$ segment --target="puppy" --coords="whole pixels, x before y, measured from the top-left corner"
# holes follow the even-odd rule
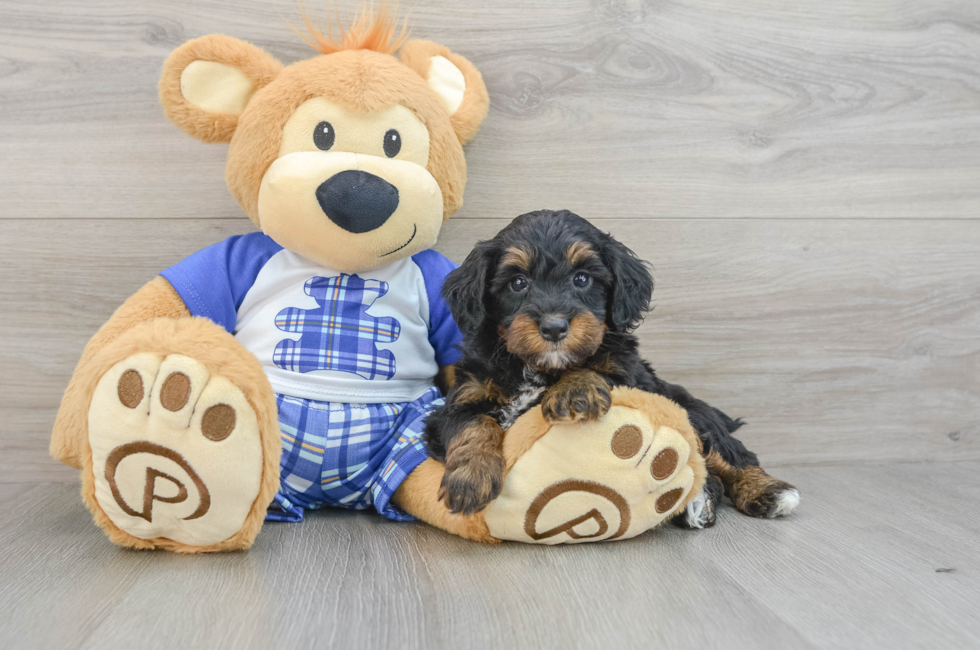
[[[790,513],[799,502],[799,492],[792,486],[762,471],[757,456],[731,435],[742,423],[692,396],[684,387],[662,381],[638,353],[638,339],[632,334],[648,310],[654,283],[647,267],[631,250],[570,211],[538,211],[519,216],[491,240],[479,243],[458,269],[449,274],[442,291],[464,336],[462,357],[455,367],[455,383],[442,407],[429,416],[424,437],[431,456],[447,465],[440,495],[452,512],[468,514],[482,510],[501,490],[504,464],[501,448],[503,434],[523,412],[540,403],[544,418],[551,423],[599,420],[611,408],[611,388],[618,386],[634,387],[668,397],[685,409],[703,444],[710,476],[703,492],[674,521],[685,528],[702,528],[713,525],[716,507],[725,493],[742,513],[757,517],[774,517]]]

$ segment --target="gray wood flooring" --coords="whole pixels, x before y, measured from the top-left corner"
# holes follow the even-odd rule
[[[418,525],[392,524],[367,515],[323,511],[300,525],[267,526],[250,553],[201,558],[129,552],[113,547],[92,524],[77,494],[76,473],[47,457],[47,440],[61,394],[84,343],[122,300],[154,275],[200,247],[253,228],[223,185],[225,146],[205,146],[182,135],[161,113],[155,88],[163,57],[186,39],[217,31],[248,39],[287,62],[312,55],[283,21],[297,16],[290,0],[0,0],[0,648],[271,647],[980,648],[980,562],[977,551],[980,444],[980,3],[973,0],[536,0],[420,0],[412,5],[413,36],[438,40],[473,60],[486,79],[493,105],[483,129],[467,150],[470,177],[464,209],[445,226],[438,248],[456,261],[521,212],[544,207],[573,209],[622,238],[655,267],[656,309],[639,331],[644,352],[663,374],[751,423],[739,434],[775,473],[800,485],[805,500],[788,521],[752,521],[726,508],[716,529],[694,534],[668,528],[628,542],[575,548],[481,547]],[[342,12],[358,0],[337,0]]]
[[[800,487],[805,497],[799,511],[786,520],[752,520],[725,507],[715,528],[692,533],[667,526],[629,541],[571,547],[535,547],[511,543],[492,548],[467,542],[420,524],[396,524],[371,515],[321,510],[300,524],[266,525],[250,552],[202,557],[122,550],[109,544],[80,505],[76,486],[61,484],[10,484],[1,486],[0,553],[0,647],[15,648],[484,648],[742,648],[762,649],[975,648],[980,646],[980,572],[977,461],[783,468],[780,474]]]

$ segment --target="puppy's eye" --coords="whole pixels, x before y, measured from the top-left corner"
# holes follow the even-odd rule
[[[384,151],[387,157],[392,158],[396,156],[400,151],[402,144],[400,135],[398,131],[394,129],[390,129],[385,134],[383,144]]]
[[[315,127],[313,136],[314,142],[318,149],[326,151],[330,149],[334,144],[335,140],[335,132],[333,126],[328,122],[322,121]]]
[[[578,288],[583,288],[588,287],[591,282],[592,278],[587,273],[583,272],[577,272],[573,277],[573,285]]]
[[[516,293],[520,293],[526,291],[529,287],[529,281],[525,277],[521,276],[516,276],[511,280],[509,285],[511,290]]]

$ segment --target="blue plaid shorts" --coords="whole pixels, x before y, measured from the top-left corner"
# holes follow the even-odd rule
[[[375,508],[380,514],[393,520],[410,521],[414,518],[393,506],[389,501],[401,483],[428,456],[421,438],[426,416],[444,401],[438,388],[432,387],[414,401],[402,403],[358,404],[320,402],[277,395],[282,445],[280,487],[265,519],[276,521],[302,521],[304,510],[332,506],[361,510]]]

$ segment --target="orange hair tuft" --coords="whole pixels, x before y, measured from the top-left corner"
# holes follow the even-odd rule
[[[354,21],[347,21],[347,25],[342,24],[339,16],[336,12],[332,21],[328,15],[326,35],[318,22],[314,24],[300,2],[299,11],[308,31],[309,37],[290,24],[291,28],[309,45],[323,54],[330,54],[344,50],[366,49],[386,54],[394,54],[405,42],[409,37],[408,19],[403,20],[399,32],[396,18],[397,8],[391,9],[387,1],[383,0],[376,12],[373,1],[369,4],[365,2],[355,16]],[[334,27],[335,23],[339,32],[339,38],[334,38]]]

